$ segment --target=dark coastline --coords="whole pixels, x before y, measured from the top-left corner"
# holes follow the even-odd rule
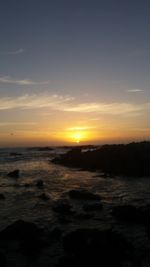
[[[75,168],[79,168],[90,171],[101,171],[106,177],[110,175],[117,175],[139,177],[145,176],[150,176],[150,169],[149,165],[150,159],[150,141],[145,141],[143,142],[126,144],[104,145],[99,148],[90,151],[83,152],[81,147],[77,147],[72,149],[68,152],[52,160],[53,163],[60,164],[66,166]]]

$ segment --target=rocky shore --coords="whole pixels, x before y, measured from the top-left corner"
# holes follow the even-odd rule
[[[10,224],[0,232],[0,267],[18,266],[25,267],[30,266],[43,267],[70,267],[97,266],[108,267],[111,265],[118,267],[147,267],[150,263],[150,229],[149,225],[150,219],[150,205],[139,208],[131,205],[122,205],[112,208],[109,220],[106,220],[105,209],[99,195],[94,194],[86,190],[71,190],[61,199],[53,203],[53,210],[58,221],[57,225],[51,225],[51,230],[43,228],[39,228],[35,223],[22,220],[17,220]],[[132,228],[136,229],[139,224],[143,231],[148,243],[146,247],[141,248],[142,244],[138,247],[136,243],[138,239],[135,235],[132,241],[120,228],[115,225],[120,222],[124,229]],[[71,224],[78,221],[78,226],[72,228]],[[97,219],[97,225],[93,222]],[[102,220],[105,221],[102,227]],[[76,205],[78,205],[78,209],[75,209]],[[82,225],[84,221],[84,228]]]
[[[74,148],[65,154],[64,154],[52,160],[53,163],[65,165],[65,166],[79,168],[84,170],[97,171],[101,171],[106,177],[110,175],[112,176],[115,175],[131,176],[134,177],[150,176],[150,169],[149,165],[150,159],[150,142],[145,142],[125,144],[111,145],[104,145],[99,148],[90,151],[83,152],[81,148],[79,147]]]

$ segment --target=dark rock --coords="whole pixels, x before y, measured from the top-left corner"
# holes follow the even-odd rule
[[[20,171],[17,169],[7,174],[7,176],[14,178],[19,178]]]
[[[22,156],[22,154],[21,153],[13,152],[9,154],[11,155],[9,156]]]
[[[84,211],[89,212],[94,211],[98,211],[102,210],[103,207],[101,203],[91,203],[89,204],[85,204],[83,207]]]
[[[53,151],[54,149],[50,147],[33,147],[29,148],[29,150],[32,150],[35,151],[33,150],[38,151]]]
[[[102,231],[95,229],[79,229],[66,235],[63,239],[63,246],[66,256],[61,259],[58,266],[63,267],[63,266],[67,267],[72,266],[72,267],[95,266],[109,267],[112,266],[119,267],[123,267],[124,261],[131,260],[133,252],[133,248],[131,244],[120,234],[114,232],[110,230],[106,230]]]
[[[0,194],[0,200],[4,200],[5,198],[5,197],[1,192]]]
[[[1,241],[5,240],[15,240],[19,242],[21,251],[23,254],[31,260],[39,256],[40,251],[43,246],[43,242],[41,238],[41,231],[35,224],[30,222],[26,222],[22,220],[18,220],[4,229],[4,230],[0,232],[0,239]]]
[[[138,213],[138,218],[139,222],[143,223],[145,225],[149,225],[150,223],[150,206],[149,204],[145,206],[143,206],[137,209]]]
[[[70,151],[65,154],[63,154],[56,158],[52,160],[53,163],[60,164],[71,167],[76,168],[80,168],[85,170],[96,171],[100,171],[106,174],[106,176],[111,176],[121,175],[133,177],[139,177],[150,176],[150,170],[149,166],[150,158],[150,142],[144,140],[144,142],[125,144],[104,145],[92,151],[89,150],[84,153],[81,148],[74,148]]]
[[[3,240],[21,240],[30,239],[34,239],[39,235],[41,231],[34,223],[30,222],[26,222],[22,220],[18,220],[5,228],[5,229],[0,232],[0,239]]]
[[[49,196],[44,193],[43,193],[37,197],[39,197],[39,198],[45,201],[49,200],[51,198]]]
[[[23,187],[30,187],[32,185],[28,183],[27,183],[23,185],[25,186]]]
[[[7,261],[5,256],[1,251],[0,253],[0,267],[7,267]]]
[[[99,195],[92,193],[86,190],[72,190],[68,192],[68,193],[70,197],[71,198],[77,200],[82,200],[97,201],[101,199],[101,197]]]
[[[68,202],[64,201],[59,201],[55,203],[52,208],[53,208],[54,211],[62,214],[71,214],[72,212],[72,207]]]
[[[62,234],[62,230],[58,227],[55,227],[50,233],[48,237],[49,237],[51,242],[56,241],[58,241],[60,238]]]
[[[142,207],[138,207],[138,208],[134,206],[130,205],[124,205],[122,206],[118,206],[113,208],[112,212],[113,216],[114,216],[119,220],[123,221],[124,222],[140,224],[149,225],[150,221],[150,205],[147,205]]]
[[[39,180],[36,182],[36,186],[39,187],[39,188],[44,186],[44,184],[43,180]]]
[[[122,206],[117,206],[113,208],[112,213],[112,215],[116,217],[118,219],[124,221],[136,222],[137,221],[138,213],[137,208],[135,206],[129,205],[120,205]]]
[[[90,213],[85,213],[81,212],[83,213],[77,213],[75,217],[76,219],[81,220],[87,220],[93,218],[94,215]]]

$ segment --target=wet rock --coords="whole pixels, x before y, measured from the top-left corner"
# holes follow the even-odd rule
[[[20,173],[21,172],[17,169],[13,171],[8,173],[7,176],[10,177],[15,178],[19,178]]]
[[[84,211],[88,212],[95,211],[101,211],[103,209],[103,205],[100,203],[92,203],[88,204],[85,204],[83,207]]]
[[[7,267],[7,261],[5,256],[0,250],[0,266],[3,267]]]
[[[63,239],[63,246],[66,256],[62,257],[58,265],[60,267],[69,267],[97,266],[108,267],[112,266],[119,267],[123,267],[124,262],[130,260],[132,257],[133,252],[133,248],[131,244],[120,234],[114,232],[110,230],[101,231],[97,229],[79,229],[66,235]]]
[[[36,182],[36,186],[40,188],[44,186],[44,184],[43,180],[39,180]]]
[[[0,194],[0,200],[4,200],[5,198],[5,197],[1,192]]]
[[[43,193],[37,197],[39,197],[39,198],[45,201],[49,200],[51,198],[49,196],[44,193]]]
[[[98,195],[91,192],[87,190],[72,190],[68,192],[70,198],[77,200],[82,200],[93,201],[97,201],[101,199],[102,198]]]

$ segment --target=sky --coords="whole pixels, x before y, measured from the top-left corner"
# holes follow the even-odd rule
[[[0,147],[8,146],[61,145],[80,144],[89,144],[116,143],[146,140],[150,139],[150,29],[150,0],[98,0],[75,0],[0,0]]]

